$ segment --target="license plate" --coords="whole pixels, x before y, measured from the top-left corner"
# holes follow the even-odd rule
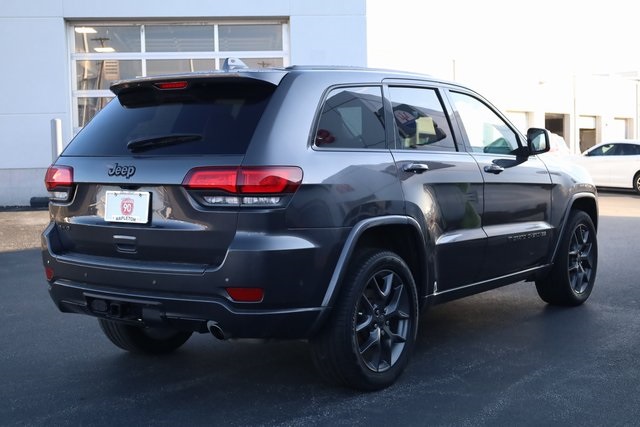
[[[109,222],[138,223],[146,224],[149,219],[150,192],[120,191],[107,191],[105,202],[105,220]]]

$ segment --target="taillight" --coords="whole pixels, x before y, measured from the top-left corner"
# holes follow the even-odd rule
[[[237,193],[237,182],[238,168],[195,168],[189,172],[183,181],[183,186],[190,189],[209,190],[220,190],[232,193]]]
[[[51,165],[48,169],[45,176],[45,184],[47,189],[50,193],[50,199],[57,201],[66,201],[69,199],[74,182],[73,179],[73,167],[65,166]]]
[[[303,172],[299,167],[282,166],[280,167],[243,167],[239,168],[217,167],[204,167],[192,169],[183,180],[183,186],[190,190],[196,190],[204,202],[209,205],[246,206],[281,206],[287,195],[293,194],[298,188],[302,182]]]
[[[271,194],[292,193],[296,191],[302,180],[302,169],[295,167],[276,167],[274,168],[243,168],[239,171],[238,180],[238,189],[240,193],[247,194]]]

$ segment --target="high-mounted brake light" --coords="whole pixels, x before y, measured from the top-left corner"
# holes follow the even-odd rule
[[[53,191],[59,187],[70,187],[73,183],[73,168],[66,166],[57,166],[53,165],[48,168],[45,177],[45,184],[48,191]]]
[[[174,81],[170,82],[165,82],[155,83],[154,86],[162,90],[175,90],[184,89],[188,86],[188,82],[186,81]]]

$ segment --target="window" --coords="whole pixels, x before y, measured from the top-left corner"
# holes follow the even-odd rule
[[[462,93],[451,92],[451,98],[462,125],[471,149],[474,152],[497,154],[513,154],[514,150],[519,148],[519,139],[516,133],[507,125],[505,121],[486,105],[477,99]]]
[[[386,149],[382,99],[380,87],[351,87],[336,89],[330,92],[324,104],[316,133],[315,145],[322,148]]]
[[[588,156],[610,156],[633,155],[640,155],[640,146],[632,144],[606,144],[594,149],[588,153]]]
[[[130,156],[133,152],[138,155],[169,156],[213,154],[244,154],[275,87],[269,84],[257,82],[207,82],[184,89],[197,91],[199,96],[185,97],[188,101],[173,100],[166,92],[149,97],[149,91],[132,92],[124,99],[115,98],[105,107],[103,112],[83,128],[65,151],[66,156]],[[153,144],[153,139],[165,139],[164,143]],[[134,148],[139,142],[142,147]],[[168,95],[168,99],[163,98],[163,94]]]
[[[445,151],[457,151],[448,122],[441,103],[435,90],[426,88],[390,87],[389,90],[392,103],[396,129],[396,148],[405,149],[411,149]]]
[[[238,57],[252,68],[288,66],[287,24],[279,21],[263,21],[249,22],[245,21],[241,23],[226,22],[180,23],[75,23],[71,26],[72,36],[71,57],[74,86],[73,90],[74,126],[75,133],[86,124],[114,96],[108,88],[115,81],[143,76],[213,70],[219,70],[226,57]]]

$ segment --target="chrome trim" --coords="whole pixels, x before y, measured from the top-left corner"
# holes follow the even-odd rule
[[[554,229],[552,225],[543,221],[534,221],[530,222],[525,222],[487,226],[483,227],[489,238],[501,236],[536,232]]]
[[[445,233],[438,237],[435,243],[437,246],[446,244],[464,242],[473,240],[486,239],[487,237],[486,233],[484,232],[482,228],[473,228],[475,229],[461,230],[456,230],[455,232]]]
[[[532,273],[547,268],[547,265],[543,265],[520,271],[506,275],[493,278],[487,280],[466,285],[440,292],[434,292],[431,296],[435,297],[448,294],[449,293],[456,292],[461,290],[483,285],[493,282],[501,281],[501,280]]]

